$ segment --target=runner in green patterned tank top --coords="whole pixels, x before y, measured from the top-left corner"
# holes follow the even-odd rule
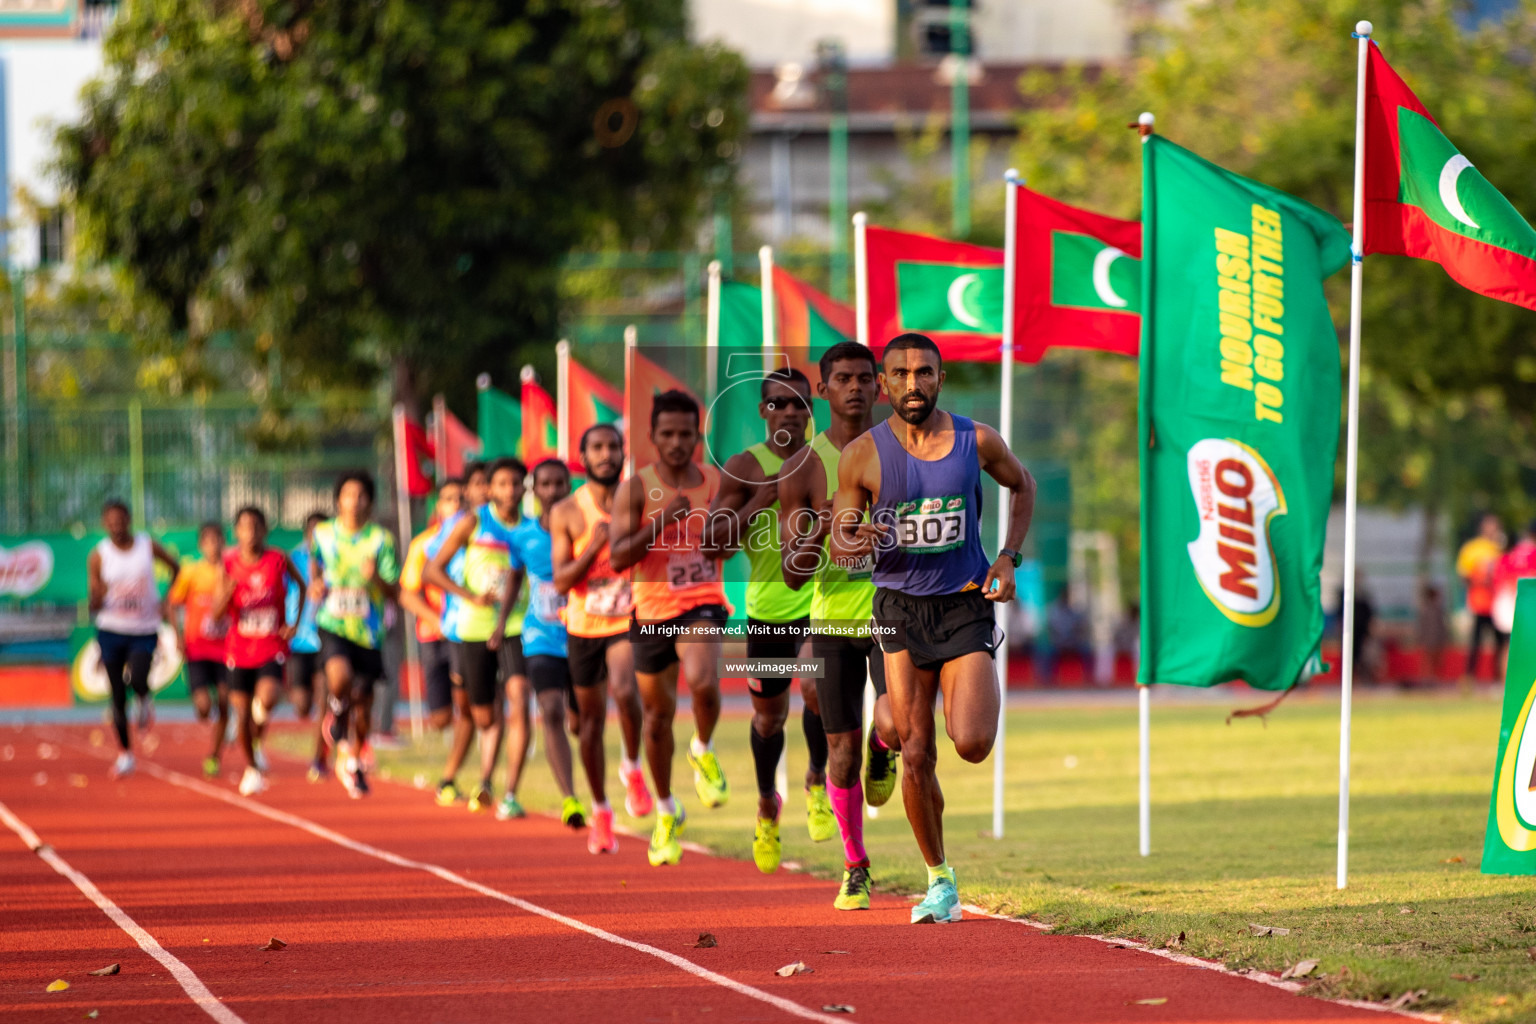
[[[810,442],[812,458],[803,459],[780,474],[777,495],[783,511],[783,578],[789,588],[813,590],[811,655],[823,663],[815,688],[829,747],[828,792],[845,846],[845,874],[833,905],[843,911],[869,908],[869,863],[863,840],[863,805],[880,806],[890,799],[899,776],[896,761],[899,741],[885,692],[883,655],[869,635],[874,588],[870,576],[873,565],[837,566],[831,560],[828,545],[833,500],[843,448],[872,426],[872,412],[878,392],[876,360],[868,348],[853,341],[832,346],[821,358],[817,394],[829,403],[832,422]],[[864,696],[867,682],[873,682],[876,694],[874,725],[869,734],[867,770],[861,785],[860,770],[863,757]]]
[[[745,549],[750,566],[747,594],[747,658],[794,664],[806,653],[812,595],[809,588],[793,588],[784,583],[780,545],[780,508],[776,493],[780,474],[809,459],[805,438],[810,416],[810,384],[803,373],[786,367],[763,377],[759,411],[767,425],[768,440],[729,458],[722,468],[720,489],[711,507],[711,524],[719,524],[729,535],[725,550]],[[750,738],[759,793],[758,821],[753,848],[755,864],[766,874],[778,869],[781,857],[777,771],[785,743],[783,728],[789,712],[793,670],[764,669],[748,679],[754,710]],[[825,788],[826,747],[813,687],[802,684],[803,720],[810,756],[805,778],[808,831],[813,841],[825,841],[836,836],[836,822]]]

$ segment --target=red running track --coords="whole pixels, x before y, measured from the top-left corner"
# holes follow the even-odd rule
[[[828,882],[789,872],[764,877],[751,865],[688,852],[679,868],[649,868],[641,840],[622,838],[618,855],[598,858],[552,818],[506,823],[436,808],[423,792],[379,781],[368,801],[348,801],[335,783],[308,785],[298,764],[278,763],[269,793],[247,802],[226,782],[206,784],[194,776],[206,727],[161,726],[159,750],[127,781],[109,780],[104,750],[90,750],[85,727],[0,727],[0,744],[14,753],[0,764],[0,803],[207,987],[215,1015],[196,1004],[170,972],[9,828],[0,828],[0,1001],[9,1020],[79,1020],[95,1009],[101,1021],[266,1023],[318,1019],[333,1011],[367,1021],[695,1021],[1061,1022],[1065,1024],[1403,1020],[1301,996],[1249,980],[1082,938],[1045,934],[1018,923],[971,916],[958,925],[913,927],[907,900],[877,892],[870,913],[835,912]],[[782,979],[773,970],[799,959],[815,972]],[[117,976],[92,978],[87,972],[114,962],[123,965]],[[693,948],[701,931],[718,937],[716,948]],[[852,1018],[822,1011],[835,1003],[857,1008]],[[289,943],[281,952],[259,950],[271,936]],[[70,982],[67,992],[44,992],[55,978]]]

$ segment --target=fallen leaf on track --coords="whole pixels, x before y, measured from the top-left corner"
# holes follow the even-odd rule
[[[1399,907],[1399,914],[1406,915],[1415,913],[1415,909],[1408,907]]]
[[[856,1012],[854,1006],[846,1004],[829,1004],[823,1005],[822,1010],[829,1013],[841,1013],[852,1014]]]
[[[70,988],[69,983],[61,979],[57,979],[47,985],[45,991],[49,993],[54,993],[64,991]]]
[[[73,773],[69,775],[69,782],[72,787],[79,788],[85,788],[89,781],[87,776],[79,773]]]
[[[718,946],[718,941],[714,935],[710,933],[701,933],[698,938],[697,942],[694,944],[694,948],[713,948]]]
[[[1281,974],[1281,980],[1306,977],[1318,968],[1319,962],[1315,960],[1302,960],[1288,968]]]
[[[100,747],[105,744],[106,736],[102,729],[97,728],[91,730],[88,737],[89,745],[93,747]]]
[[[1480,979],[1480,975],[1474,973],[1472,974],[1452,974],[1450,977],[1454,980],[1466,982],[1474,982]]]
[[[1464,859],[1462,856],[1459,855],[1444,859],[1440,863],[1448,864],[1463,863]]]
[[[1401,1009],[1412,1005],[1420,1001],[1428,992],[1424,989],[1406,991],[1394,1000],[1386,1004],[1388,1009]]]
[[[824,955],[848,955],[850,951],[840,950],[826,950],[828,951],[823,951]]]
[[[258,949],[268,951],[275,951],[287,948],[287,943],[275,937],[271,937],[267,943]]]
[[[1181,932],[1167,940],[1164,944],[1164,948],[1170,950],[1177,950],[1182,948],[1186,938],[1185,932]]]
[[[60,750],[56,745],[46,743],[39,743],[36,750],[37,758],[44,760],[55,760],[60,758]]]
[[[1168,997],[1154,997],[1135,1000],[1127,1003],[1127,1005],[1146,1005],[1150,1006],[1167,1004]]]
[[[99,1010],[93,1010],[84,1015],[88,1019],[97,1019],[99,1015]]]
[[[121,969],[120,964],[115,963],[88,973],[92,976],[109,976],[118,974]]]
[[[809,968],[803,961],[798,961],[779,968],[774,972],[781,977],[789,977],[800,974],[813,973],[813,969]]]
[[[1290,929],[1276,926],[1270,926],[1254,923],[1250,923],[1248,926],[1249,933],[1254,936],[1283,936],[1290,934]]]

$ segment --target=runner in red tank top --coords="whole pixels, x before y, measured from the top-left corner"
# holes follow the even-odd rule
[[[266,546],[267,524],[264,512],[252,506],[239,510],[235,520],[236,549],[225,554],[224,568],[227,581],[222,603],[231,623],[226,642],[226,661],[231,705],[236,717],[238,742],[249,760],[239,788],[243,796],[264,791],[267,766],[260,744],[270,713],[280,698],[291,625],[285,622],[287,579],[304,584],[285,554]]]
[[[634,619],[631,624],[631,647],[645,715],[645,749],[658,799],[657,819],[647,858],[653,866],[678,863],[681,856],[679,837],[686,818],[671,792],[674,723],[679,667],[690,688],[696,728],[688,756],[695,773],[695,787],[706,806],[719,806],[727,800],[730,790],[710,743],[720,710],[718,662],[723,625],[729,613],[720,579],[721,551],[710,534],[707,510],[718,489],[719,473],[712,467],[699,468],[691,459],[701,436],[698,404],[682,391],[667,391],[653,399],[650,436],[661,458],[622,483],[614,502],[610,547],[611,563],[617,571],[633,568]]]

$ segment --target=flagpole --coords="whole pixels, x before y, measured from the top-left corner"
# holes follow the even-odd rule
[[[1366,80],[1370,38],[1374,26],[1368,21],[1359,21],[1353,37],[1358,41],[1353,212],[1353,245],[1351,273],[1349,380],[1347,426],[1343,606],[1339,768],[1339,811],[1336,888],[1347,888],[1351,741],[1352,719],[1353,656],[1356,544],[1359,405],[1359,372],[1361,353],[1363,277],[1365,129]]]
[[[769,354],[776,348],[776,335],[774,289],[774,268],[773,251],[771,245],[765,245],[759,248],[761,306],[762,316],[762,346],[764,353],[764,368],[767,373],[774,368]]]
[[[556,345],[557,363],[557,387],[556,391],[557,413],[557,454],[561,461],[568,463],[570,458],[569,413],[570,406],[569,385],[570,342],[562,338]]]
[[[1151,855],[1150,729],[1150,683],[1138,685],[1138,761],[1139,853],[1143,858]],[[1155,117],[1151,112],[1143,112],[1138,118],[1136,126],[1142,143],[1154,133]],[[1146,211],[1143,215],[1143,258],[1150,261],[1150,248],[1145,239]],[[1144,311],[1144,316],[1150,316],[1150,311]]]
[[[708,269],[706,324],[706,405],[712,409],[717,390],[719,334],[720,328],[720,301],[722,265],[719,259],[710,261]],[[626,360],[626,375],[628,365]]]
[[[632,422],[634,409],[633,404],[632,385],[634,358],[638,342],[638,332],[636,324],[628,324],[624,330],[625,351],[624,356],[625,428],[632,438],[637,426]],[[631,439],[626,445],[625,476],[632,475],[634,471],[634,446]]]
[[[866,238],[867,216],[863,211],[854,214],[852,220],[854,228],[856,328],[857,341],[869,348],[870,343],[868,271]]]
[[[443,395],[439,393],[433,397],[433,431],[435,475],[438,481],[446,480],[450,475],[447,466],[447,452],[446,403]]]
[[[1012,435],[1016,289],[1015,285],[1017,232],[1016,228],[1017,190],[1022,183],[1015,168],[1005,171],[1005,234],[1003,296],[1004,307],[1001,346],[999,434],[1006,448],[1011,449]],[[1000,699],[993,753],[993,814],[992,837],[997,840],[1003,839],[1006,765],[1006,726],[1009,668],[1007,633],[1008,603],[997,603],[994,610],[998,631],[1004,637],[995,654],[1000,682]],[[998,485],[998,550],[1006,548],[1009,521],[1008,488]]]
[[[412,538],[406,431],[406,412],[404,404],[396,403],[392,411],[393,429],[395,445],[395,475],[397,510],[397,523],[402,545],[408,547]],[[420,741],[424,733],[423,711],[420,690],[419,660],[416,655],[414,615],[403,610],[404,644],[406,667],[405,678],[408,684],[411,726],[413,741]],[[392,729],[393,723],[386,723]]]

